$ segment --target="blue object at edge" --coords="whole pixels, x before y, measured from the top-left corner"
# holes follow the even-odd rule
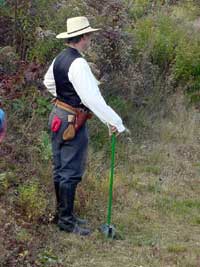
[[[4,124],[5,118],[5,113],[1,108],[0,111],[0,130],[2,130]]]

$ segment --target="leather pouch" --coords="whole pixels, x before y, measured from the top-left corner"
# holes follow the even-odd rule
[[[92,115],[91,113],[87,113],[82,111],[78,111],[76,117],[75,126],[75,130],[77,131],[84,125],[87,120],[88,118],[89,120],[92,116]]]
[[[63,137],[62,135],[64,141],[72,140],[75,136],[76,133],[74,124],[75,118],[75,116],[73,115],[68,115],[67,121],[68,119],[68,125],[66,129],[64,130],[63,135]]]

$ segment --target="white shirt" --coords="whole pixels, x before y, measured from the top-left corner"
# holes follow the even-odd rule
[[[125,129],[122,120],[119,116],[111,107],[107,105],[99,90],[98,86],[98,82],[92,73],[90,68],[87,62],[84,58],[76,58],[72,63],[69,69],[68,76],[69,80],[72,84],[76,92],[80,98],[83,104],[87,107],[105,124],[115,126],[119,132],[123,132]],[[55,58],[44,77],[44,84],[52,95],[56,97],[56,86],[53,71],[53,66]]]

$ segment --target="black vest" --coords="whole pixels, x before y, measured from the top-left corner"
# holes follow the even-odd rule
[[[68,47],[67,49],[63,51],[56,57],[53,68],[53,72],[56,86],[57,99],[66,103],[74,107],[78,107],[82,106],[81,104],[81,100],[77,94],[71,82],[69,81],[68,74],[69,69],[73,61],[77,58],[78,58],[82,57],[80,53],[75,49]]]

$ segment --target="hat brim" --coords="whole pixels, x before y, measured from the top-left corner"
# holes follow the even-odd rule
[[[102,29],[98,28],[100,29],[87,28],[87,29],[82,30],[69,34],[67,32],[63,32],[57,35],[56,38],[59,39],[67,39],[77,36],[88,33],[93,32],[99,31]]]

